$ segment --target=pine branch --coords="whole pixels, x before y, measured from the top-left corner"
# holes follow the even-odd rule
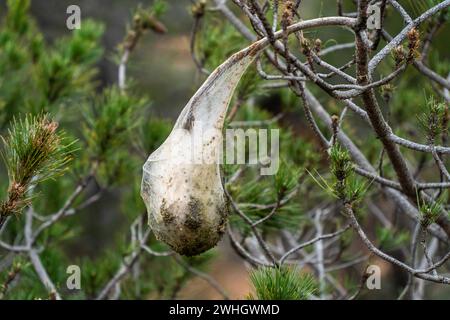
[[[28,191],[39,183],[46,180],[55,178],[61,175],[68,169],[68,165],[72,158],[72,153],[75,151],[74,146],[75,141],[69,141],[63,132],[57,132],[58,124],[45,115],[38,117],[27,116],[24,120],[14,120],[11,129],[8,130],[8,135],[3,138],[3,147],[2,156],[8,171],[9,185],[7,199],[1,202],[0,207],[0,229],[7,217],[13,214],[18,214],[31,202],[31,197],[27,196]]]

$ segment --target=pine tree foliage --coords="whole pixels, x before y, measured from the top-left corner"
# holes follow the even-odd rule
[[[250,274],[250,278],[255,290],[256,297],[250,294],[249,298],[252,299],[256,298],[260,300],[305,300],[317,291],[317,285],[313,277],[308,274],[302,274],[297,269],[284,266],[280,268],[265,268],[263,267],[255,270]]]
[[[151,116],[149,99],[133,92],[132,88],[125,93],[115,85],[99,90],[97,79],[97,64],[104,54],[101,41],[104,30],[103,24],[83,18],[82,28],[74,31],[70,35],[56,40],[51,45],[46,42],[29,13],[30,0],[8,1],[8,9],[0,27],[0,69],[2,73],[0,90],[1,128],[3,143],[2,154],[9,183],[2,186],[1,218],[2,224],[8,219],[8,224],[2,232],[2,239],[8,242],[24,235],[25,213],[33,209],[40,218],[35,221],[37,228],[45,226],[45,222],[59,212],[65,216],[81,211],[91,203],[95,203],[102,195],[120,187],[124,196],[118,201],[128,226],[144,213],[145,209],[139,196],[141,164],[144,156],[158,147],[170,130],[171,122]],[[120,266],[123,258],[136,248],[129,243],[129,231],[126,227],[112,238],[114,249],[107,249],[95,259],[85,258],[75,261],[65,254],[67,246],[73,245],[84,232],[79,218],[75,217],[49,225],[36,235],[36,246],[52,243],[39,253],[42,262],[56,287],[61,290],[67,299],[94,299]],[[169,298],[177,294],[184,283],[192,277],[192,273],[172,259],[145,259],[140,260],[141,276],[123,281],[122,298],[141,298],[153,292],[158,298]],[[14,258],[8,272],[0,271],[1,295],[3,299],[27,299],[48,298],[49,294],[24,253]],[[147,24],[165,11],[164,1],[156,1],[151,8],[137,8],[134,23],[145,29],[153,28]],[[67,276],[65,268],[71,264],[78,264],[82,270],[83,291],[64,291]],[[212,255],[206,255],[204,260],[188,262],[200,268]],[[161,251],[168,249],[150,239],[153,249]],[[150,118],[151,122],[143,122],[144,118]],[[0,259],[6,258],[2,250]],[[85,193],[87,187],[94,190]],[[28,87],[25,95],[23,87]]]
[[[12,214],[19,214],[24,207],[29,203],[31,197],[27,195],[32,187],[37,184],[48,179],[57,177],[67,170],[67,166],[71,159],[74,151],[74,141],[68,141],[64,134],[57,132],[58,124],[45,116],[35,117],[29,116],[22,120],[13,120],[12,126],[8,131],[7,137],[3,139],[4,146],[2,156],[8,171],[9,184],[7,200],[3,201],[0,206],[0,221],[4,222],[7,217]]]
[[[365,78],[357,74],[362,69],[350,27],[310,28],[287,35],[287,26],[323,17],[340,15],[341,20],[358,16],[358,1],[316,1],[303,11],[306,2],[297,1],[301,8],[294,13],[296,1],[235,1],[195,0],[185,10],[192,17],[191,53],[197,72],[191,94],[213,70],[233,54],[257,39],[271,36],[270,30],[279,30],[284,34],[260,53],[238,84],[225,121],[227,129],[279,129],[279,169],[274,176],[261,176],[261,165],[221,164],[223,183],[231,208],[223,246],[229,246],[247,267],[251,292],[245,297],[260,300],[287,299],[292,300],[323,299],[448,297],[448,286],[438,282],[448,275],[448,247],[445,222],[449,220],[448,130],[449,120],[448,76],[450,65],[444,39],[448,31],[449,9],[441,9],[404,34],[404,41],[392,48],[371,74],[372,87],[360,89]],[[8,0],[0,21],[0,126],[2,163],[0,175],[0,299],[178,299],[195,278],[201,278],[222,297],[229,297],[208,273],[223,251],[218,247],[192,259],[176,255],[148,229],[146,209],[139,194],[143,162],[167,138],[174,124],[172,119],[163,119],[154,98],[159,92],[142,91],[130,74],[118,76],[117,84],[105,85],[99,81],[99,63],[114,56],[118,69],[125,70],[145,36],[152,34],[150,41],[158,41],[160,35],[171,31],[161,21],[174,4],[169,1],[155,0],[130,10],[129,22],[115,52],[105,52],[102,42],[106,29],[103,22],[82,17],[82,28],[48,42],[30,12],[31,0]],[[385,32],[365,30],[362,45],[374,44],[367,54],[372,58],[409,24],[388,0],[384,12]],[[383,271],[383,280],[391,283],[380,291],[364,289],[367,264],[380,264],[384,258]],[[444,1],[437,0],[399,1],[412,20]],[[70,290],[66,286],[68,265],[80,266],[82,289]],[[374,117],[385,122],[386,128],[374,133]],[[348,100],[334,95],[355,91],[363,90]],[[49,278],[44,279],[36,264],[35,253]],[[417,278],[426,279],[427,290],[420,292]],[[405,263],[413,269],[433,268],[428,272],[412,272],[404,267]],[[375,82],[395,72],[393,79],[379,85]],[[366,102],[372,98],[378,103],[374,112]],[[410,177],[398,176],[400,170],[408,170]],[[151,50],[146,59],[158,59]],[[412,188],[403,187],[411,176]],[[397,136],[393,148],[388,142]],[[246,158],[251,152],[246,144]]]

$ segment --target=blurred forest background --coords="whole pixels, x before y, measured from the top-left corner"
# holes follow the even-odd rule
[[[173,123],[182,108],[206,77],[196,70],[190,51],[190,38],[193,21],[191,10],[192,1],[187,0],[169,0],[167,12],[160,18],[169,31],[161,36],[150,31],[142,38],[131,56],[128,66],[128,75],[133,81],[133,90],[148,96],[151,103],[151,113],[144,116],[167,118],[169,123]],[[46,40],[50,43],[61,37],[69,35],[73,32],[66,28],[66,10],[69,5],[75,4],[81,7],[82,22],[89,17],[104,24],[104,32],[101,41],[105,51],[98,64],[99,72],[95,77],[99,92],[104,88],[117,82],[117,53],[118,45],[123,40],[133,12],[139,3],[145,7],[151,5],[154,1],[136,0],[35,0],[31,2],[30,13],[35,19]],[[119,187],[105,191],[100,200],[79,213],[81,221],[77,235],[64,243],[65,261],[76,263],[80,258],[89,257],[94,260],[109,250],[114,250],[117,237],[122,237],[129,232],[129,220],[123,215],[119,199],[130,190]],[[232,298],[244,298],[251,290],[248,273],[243,261],[231,248],[225,239],[215,254],[216,258],[210,264],[206,270],[227,290]],[[283,119],[306,141],[314,141],[299,110],[300,99],[287,99],[277,93],[261,95],[258,99],[258,106],[275,114],[287,100],[294,105]],[[378,261],[379,265],[383,266],[383,290],[371,292],[368,298],[396,298],[399,282],[403,283],[406,277],[396,278],[398,274],[391,265]],[[201,279],[193,276],[177,295],[178,298],[211,299],[221,296]],[[302,17],[306,19],[323,15],[336,15],[335,0],[304,0],[302,6]],[[396,102],[398,112],[402,113],[420,109],[426,100],[426,93],[415,91],[416,95],[400,97]],[[441,53],[445,51],[446,57],[440,57],[440,61],[446,61],[450,58],[448,48],[448,39],[449,31],[448,26],[441,32],[440,41],[434,43]],[[450,290],[441,286],[430,295],[437,298],[450,297]],[[345,37],[337,30],[326,29],[326,38],[333,38],[339,41]],[[334,65],[340,65],[349,59],[334,54],[329,62]],[[399,17],[398,23],[390,21],[389,29],[398,30],[404,24]],[[5,15],[6,5],[4,0],[0,0],[0,17]],[[153,271],[156,278],[163,273],[163,268],[159,267]],[[227,43],[219,43],[215,45],[227,47]],[[414,13],[414,8],[409,6],[410,11]],[[322,36],[317,32],[316,37]]]

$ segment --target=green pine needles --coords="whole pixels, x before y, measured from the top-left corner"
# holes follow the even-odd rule
[[[97,1],[82,9],[81,29],[66,30],[64,5],[56,9],[26,0],[7,0],[0,17],[0,151],[4,164],[0,170],[0,299],[239,299],[278,300],[331,299],[444,299],[450,297],[449,250],[445,240],[450,236],[450,165],[448,84],[450,67],[446,38],[450,25],[450,0],[398,0],[403,9],[389,0],[381,8],[383,33],[358,23],[358,1],[237,1],[193,0],[189,7],[181,1],[139,0],[134,9],[128,1],[116,1],[104,16],[104,5]],[[225,158],[220,168],[229,208],[229,223],[220,227],[228,241],[194,258],[180,258],[148,228],[147,208],[140,195],[143,163],[172,133],[173,116],[218,65],[253,41],[280,30],[283,36],[255,59],[238,84],[225,119],[226,129],[234,133],[234,153],[243,152],[246,163],[228,163]],[[381,266],[381,290],[369,290],[367,265]],[[261,175],[261,168],[267,166],[264,154],[280,165],[275,175]],[[42,17],[57,13],[61,19],[50,24],[35,21],[30,8]],[[248,279],[249,288],[227,281],[231,277]],[[67,267],[79,266],[79,290],[74,278]],[[253,266],[250,272],[240,275],[242,265],[235,258]],[[221,100],[211,96],[211,107]],[[282,32],[289,24],[294,33]],[[258,154],[257,163],[252,165],[253,154]],[[117,39],[122,24],[123,38]],[[261,137],[264,129],[270,141]],[[411,29],[410,18],[416,21]]]
[[[301,273],[295,268],[284,266],[274,268],[263,267],[253,270],[250,275],[250,279],[255,289],[256,296],[249,294],[249,299],[270,300],[306,300],[317,291],[317,286],[312,275],[305,273]]]
[[[448,106],[444,103],[440,103],[433,98],[435,97],[430,97],[427,101],[426,106],[426,110],[422,114],[418,116],[419,124],[421,125],[422,129],[426,135],[428,144],[433,145],[436,143],[436,139],[443,135],[447,135],[448,125]]]
[[[348,151],[341,147],[339,143],[335,143],[329,150],[329,158],[332,177],[332,181],[330,182],[326,179],[316,172],[319,177],[317,178],[310,173],[311,176],[316,183],[325,191],[332,196],[348,204],[355,204],[361,201],[371,184],[363,181],[355,176],[354,166]]]
[[[442,212],[442,200],[437,200],[436,202],[430,203],[427,202],[423,200],[422,199],[421,204],[419,199],[418,201],[419,203],[419,211],[421,215],[421,219],[420,221],[423,228],[426,228],[436,221],[438,219]]]
[[[140,112],[145,105],[146,101],[131,95],[121,93],[118,87],[112,87],[104,90],[103,94],[90,105],[86,106],[84,112],[86,123],[83,127],[83,131],[84,137],[88,146],[88,152],[92,158],[97,158],[94,160],[104,161],[110,151],[115,152],[118,148],[126,146],[129,142],[130,138],[130,134],[140,123],[139,119],[142,114]]]
[[[58,124],[50,119],[47,115],[36,117],[28,116],[21,120],[14,120],[10,129],[6,137],[2,138],[4,147],[2,151],[2,156],[7,168],[9,180],[8,199],[2,202],[0,206],[0,226],[6,217],[14,213],[20,213],[24,206],[29,203],[30,198],[27,194],[28,190],[40,182],[62,174],[67,168],[67,164],[71,161],[75,141],[71,141],[66,138],[64,132],[57,132]]]

